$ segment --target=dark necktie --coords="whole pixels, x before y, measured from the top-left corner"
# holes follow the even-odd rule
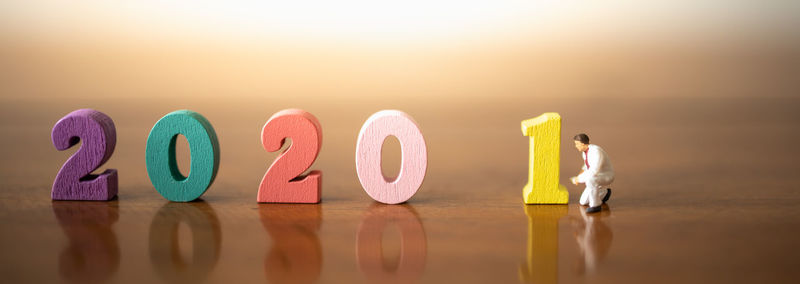
[[[588,158],[588,148],[585,152],[584,150],[584,156],[585,156],[584,160],[586,167],[587,171],[589,169]]]

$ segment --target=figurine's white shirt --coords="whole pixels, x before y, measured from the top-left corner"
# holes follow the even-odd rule
[[[581,154],[584,160],[583,172],[578,177],[578,182],[585,183],[591,178],[600,178],[608,181],[608,183],[614,179],[614,171],[609,158],[604,150],[600,147],[591,143],[588,147],[587,152]]]

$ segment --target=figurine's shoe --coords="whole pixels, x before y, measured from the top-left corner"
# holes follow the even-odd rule
[[[602,200],[603,203],[606,203],[609,199],[611,195],[611,188],[608,188],[606,194]]]
[[[590,207],[586,209],[586,213],[593,213],[600,212],[602,210],[601,206],[597,206],[593,207]]]

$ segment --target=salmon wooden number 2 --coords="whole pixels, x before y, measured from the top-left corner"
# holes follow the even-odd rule
[[[568,200],[568,193],[565,187],[559,184],[560,142],[561,128],[561,118],[558,113],[550,112],[531,119],[525,120],[521,122],[521,128],[524,136],[530,136],[529,157],[529,180],[523,190],[523,198],[525,204],[567,204]]]
[[[415,194],[421,185],[426,174],[427,164],[427,152],[425,140],[417,124],[410,116],[403,112],[395,110],[383,110],[372,115],[363,125],[358,137],[356,152],[356,167],[359,180],[367,194],[375,200],[387,204],[396,204],[405,202]],[[381,167],[381,152],[384,141],[390,135],[397,138],[401,146],[401,168],[397,177],[393,181],[383,175]]]
[[[264,176],[259,188],[257,198],[257,202],[280,203],[320,203],[321,191],[321,172],[317,170],[311,171],[307,176],[299,176],[309,168],[316,159],[321,148],[322,140],[322,132],[320,124],[316,117],[306,111],[298,109],[288,109],[277,112],[267,121],[262,130],[261,137],[263,146],[267,151],[272,152],[280,150],[288,138],[292,139],[291,144],[271,165]]]

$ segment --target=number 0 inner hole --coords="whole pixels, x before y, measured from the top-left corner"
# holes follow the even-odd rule
[[[170,168],[174,178],[179,181],[185,180],[191,172],[191,152],[188,141],[185,136],[178,134],[173,137],[170,144]]]
[[[399,174],[402,164],[402,149],[399,140],[394,136],[388,136],[383,142],[381,149],[381,170],[384,177],[387,182],[394,182]]]

